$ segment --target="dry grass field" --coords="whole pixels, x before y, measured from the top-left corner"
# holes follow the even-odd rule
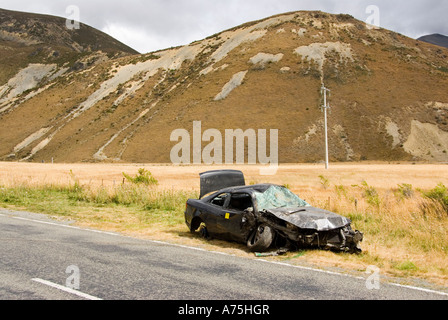
[[[132,236],[200,247],[242,256],[253,256],[242,245],[214,240],[206,241],[198,236],[190,234],[183,221],[183,212],[187,198],[197,196],[199,189],[199,173],[212,169],[238,169],[244,172],[248,184],[267,182],[285,185],[313,205],[333,211],[352,219],[354,227],[364,232],[363,253],[359,255],[339,254],[315,250],[288,253],[284,256],[268,258],[327,268],[340,268],[349,272],[364,272],[368,266],[374,265],[380,268],[382,275],[408,280],[416,279],[425,280],[446,290],[448,286],[448,209],[440,200],[448,201],[448,166],[441,164],[407,164],[369,163],[332,164],[329,170],[325,170],[322,164],[301,164],[281,165],[275,176],[260,176],[260,166],[185,166],[130,164],[64,164],[0,163],[0,206],[16,210],[26,210],[46,213],[56,218],[73,220],[78,225],[123,233]],[[136,176],[139,169],[149,170],[157,181],[158,185],[142,186],[133,185],[122,174]]]
[[[123,179],[123,172],[130,174],[136,174],[139,168],[150,170],[159,181],[159,188],[180,190],[193,189],[199,191],[199,173],[209,170],[226,169],[235,169],[244,171],[247,182],[266,182],[282,184],[287,184],[296,191],[311,191],[322,186],[319,176],[324,175],[333,184],[349,186],[361,183],[365,181],[379,189],[387,189],[394,188],[403,183],[411,184],[417,188],[428,189],[432,188],[439,182],[448,184],[448,165],[428,164],[395,164],[379,163],[359,164],[355,163],[341,164],[330,164],[329,170],[325,170],[322,164],[300,164],[280,165],[279,169],[274,176],[260,176],[260,166],[256,165],[234,166],[185,166],[134,164],[51,164],[0,162],[0,184],[13,185],[25,182],[31,185],[60,184],[68,184],[72,182],[71,170],[81,184],[96,185],[111,185],[121,183]]]

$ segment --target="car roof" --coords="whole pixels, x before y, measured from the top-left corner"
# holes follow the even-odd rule
[[[230,193],[241,192],[241,193],[245,192],[251,194],[255,192],[259,192],[263,193],[264,192],[272,186],[277,186],[274,184],[269,184],[265,183],[267,184],[261,184],[245,186],[240,186],[225,188],[209,194],[204,197],[203,198],[203,199],[207,199],[221,193]]]

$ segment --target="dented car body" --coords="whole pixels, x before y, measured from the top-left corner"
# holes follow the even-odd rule
[[[278,248],[286,248],[293,250],[300,248],[316,248],[341,252],[357,253],[361,252],[359,244],[363,239],[363,233],[352,230],[350,219],[325,210],[313,207],[286,188],[272,184],[262,184],[246,186],[243,172],[232,170],[220,170],[207,172],[200,174],[201,188],[200,199],[189,199],[186,204],[185,221],[191,232],[195,232],[199,229],[204,236],[245,243],[252,252],[265,252],[274,246]]]

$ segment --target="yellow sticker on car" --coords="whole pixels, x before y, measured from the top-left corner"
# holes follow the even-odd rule
[[[225,218],[225,219],[229,220],[230,218],[230,213],[226,213]]]

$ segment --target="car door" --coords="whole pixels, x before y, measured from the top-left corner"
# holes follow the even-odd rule
[[[227,239],[239,242],[246,242],[247,238],[247,231],[244,227],[244,211],[252,207],[253,209],[253,203],[251,195],[243,192],[244,193],[232,193],[229,200],[224,207],[224,219],[222,223],[226,231],[225,236]]]
[[[212,237],[219,238],[223,238],[227,232],[225,222],[224,224],[226,213],[224,208],[225,208],[230,200],[230,193],[221,193],[214,197],[210,200],[209,205],[207,209],[208,213],[203,216],[203,220],[207,227],[207,231]]]

